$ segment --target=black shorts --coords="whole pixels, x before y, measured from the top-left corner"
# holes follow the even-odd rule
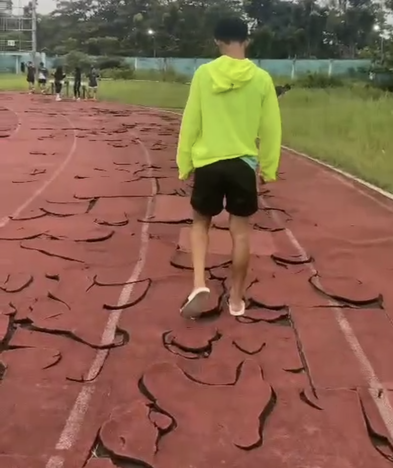
[[[254,214],[258,209],[258,200],[257,177],[255,171],[245,161],[240,158],[224,160],[196,169],[194,175],[194,184],[191,199],[191,204],[194,210],[205,216],[216,216],[223,210],[225,201],[225,208],[228,213],[235,216],[244,217],[248,217]]]
[[[27,80],[28,83],[34,85],[35,81],[35,79],[30,77],[28,77]]]
[[[40,85],[46,85],[47,81],[46,79],[39,79],[38,82]]]

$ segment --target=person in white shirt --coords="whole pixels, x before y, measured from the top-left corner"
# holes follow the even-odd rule
[[[48,72],[48,71],[43,62],[41,62],[39,66],[38,73],[38,81],[42,94],[45,94],[47,88]]]

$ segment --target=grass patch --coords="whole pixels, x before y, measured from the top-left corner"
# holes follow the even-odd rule
[[[338,167],[393,193],[393,139],[391,135],[393,116],[393,99],[390,95],[361,88],[344,88],[321,90],[293,88],[280,102],[282,112],[284,136],[284,144]],[[176,110],[184,107],[188,93],[188,85],[167,82],[117,81],[101,81],[99,92],[100,99],[106,100]],[[26,90],[27,84],[24,77],[12,75],[0,75],[0,90]]]
[[[118,80],[114,81],[104,81],[100,83],[99,93],[100,99],[132,104],[171,109],[178,109],[184,107],[187,99],[189,87],[183,84],[166,82],[121,81]]]
[[[393,193],[393,139],[391,135],[393,111],[393,98],[388,95],[381,94],[377,97],[365,97],[363,92],[359,94],[357,90],[343,88],[329,91],[297,89],[285,96],[281,102],[283,123],[284,141],[287,145],[349,172],[354,175],[378,186]]]
[[[178,83],[166,82],[152,82],[116,80],[104,80],[100,83],[99,92],[100,99],[131,104],[172,109],[180,109],[184,107],[188,96],[188,85]],[[25,77],[20,75],[0,75],[0,91],[27,91],[28,87]]]
[[[28,87],[27,82],[25,76],[20,75],[8,74],[0,74],[0,91],[26,91]]]

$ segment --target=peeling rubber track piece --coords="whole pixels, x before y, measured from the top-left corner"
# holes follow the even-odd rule
[[[318,401],[313,394],[313,392],[309,389],[303,389],[299,394],[300,399],[305,403],[314,408],[321,411],[324,409],[319,405]]]
[[[41,248],[30,246],[26,244],[22,243],[20,247],[23,249],[35,251],[39,252],[47,256],[52,257],[60,258],[60,259],[72,262],[80,263],[84,264],[84,261],[70,256],[63,255]]]
[[[47,213],[43,212],[40,208],[36,210],[31,210],[29,214],[21,215],[14,217],[11,216],[10,219],[12,221],[26,221],[43,218],[43,217],[47,216]]]
[[[176,250],[173,255],[170,261],[171,265],[175,267],[181,269],[192,270],[191,257],[189,253],[178,250]],[[206,270],[221,267],[227,265],[231,263],[230,257],[214,254],[208,254],[206,261]]]
[[[137,304],[145,298],[152,284],[152,280],[150,278],[146,278],[148,279],[140,280],[127,284],[138,284],[143,285],[143,290],[139,293],[138,297],[129,302],[125,304],[119,305],[115,305],[105,304],[104,303],[103,308],[107,310],[124,310],[132,307]]]
[[[364,419],[369,437],[375,449],[385,458],[389,461],[393,463],[393,442],[386,429],[386,427],[376,409],[374,404],[371,399],[370,395],[366,389],[360,389],[360,402]]]
[[[23,322],[25,326],[27,326],[29,330],[31,330],[42,333],[47,334],[62,336],[86,345],[94,349],[100,350],[111,349],[119,347],[124,345],[127,340],[125,337],[124,331],[121,332],[120,340],[104,345],[92,343],[85,340],[77,335],[72,331],[61,329],[41,327],[34,323],[30,320],[24,320]]]
[[[172,353],[187,359],[204,359],[209,357],[213,351],[214,344],[222,337],[219,331],[208,327],[202,327],[198,324],[195,330],[195,326],[189,325],[189,327],[180,329],[176,331],[165,332],[162,337],[163,344],[166,349]]]
[[[262,321],[270,323],[281,322],[286,321],[289,317],[289,312],[286,308],[281,310],[275,310],[263,308],[247,308],[245,315],[236,318],[236,320],[242,323],[256,323]]]
[[[116,465],[113,464],[110,458],[91,458],[87,463],[84,468],[116,468]]]
[[[134,401],[129,409],[123,409],[122,413],[119,411],[101,427],[99,436],[104,447],[112,456],[119,457],[137,465],[149,466],[153,467],[154,463],[154,456],[156,452],[160,434],[158,428],[149,420],[150,408],[144,400]]]
[[[10,329],[9,329],[11,322],[10,323],[10,318],[8,315],[4,314],[0,314],[0,353],[4,342],[7,338],[8,333],[9,335]]]
[[[125,214],[125,219],[117,221],[110,221],[102,219],[95,219],[94,223],[104,226],[117,227],[121,227],[125,226],[129,224],[129,221]]]
[[[213,447],[203,442],[207,434],[215,434],[220,437],[221,443],[227,445],[228,449],[235,447],[248,451],[261,447],[263,443],[263,427],[265,420],[274,404],[274,394],[270,386],[263,380],[261,370],[256,363],[250,360],[246,360],[239,370],[239,374],[236,381],[233,385],[206,386],[202,385],[196,386],[194,382],[190,381],[177,366],[167,363],[159,363],[148,369],[141,382],[143,393],[150,396],[151,401],[160,408],[165,408],[166,412],[170,414],[179,429],[178,434],[178,440],[192,440],[196,442],[196,447],[205,447],[205,456],[207,450],[212,456],[214,452]],[[216,418],[203,422],[208,424],[203,431],[197,418],[192,416],[193,411],[190,405],[186,405],[181,412],[171,396],[173,390],[180,396],[188,394],[193,389],[194,401],[194,407],[207,414],[216,414]],[[194,466],[200,466],[199,458],[195,452],[180,451],[177,456],[176,466],[187,466],[188,461],[194,460]],[[240,420],[234,418],[230,409],[236,400],[236,406],[242,405],[242,414],[246,416]],[[163,387],[162,380],[166,375],[171,382],[171,386]],[[191,419],[195,422],[192,426],[185,423]],[[221,398],[213,397],[219,393]]]
[[[106,186],[101,189],[96,189],[95,192],[91,192],[91,190],[88,186],[85,190],[81,189],[73,196],[77,199],[82,200],[88,200],[100,198],[122,198],[145,197],[151,197],[151,182],[148,180],[140,180],[138,181],[133,181],[132,183],[124,184],[124,188],[117,186],[108,187]]]
[[[156,198],[156,203],[152,217],[144,221],[151,223],[186,224],[192,223],[192,212],[189,201],[188,199],[176,196],[162,195],[158,195]]]
[[[34,279],[33,275],[25,274],[18,274],[16,275],[9,275],[3,285],[0,284],[0,289],[5,292],[10,293],[18,293],[29,287],[33,283]]]
[[[6,365],[9,370],[8,375],[9,378],[16,378],[23,375],[26,377],[30,373],[44,371],[58,365],[62,359],[62,355],[60,351],[54,349],[38,348],[20,348],[18,349],[8,350],[1,355],[1,359]]]
[[[296,255],[290,255],[292,256],[286,255],[286,256],[278,254],[272,254],[271,257],[277,264],[286,266],[287,265],[300,265],[312,262],[313,260],[314,259],[310,256]]]
[[[317,273],[309,278],[310,284],[318,291],[338,302],[359,307],[369,307],[374,305],[379,308],[383,308],[383,296],[370,290],[365,284],[355,278],[339,276],[321,276]]]

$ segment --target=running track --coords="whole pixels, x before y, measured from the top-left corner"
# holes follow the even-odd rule
[[[109,468],[113,467],[184,468],[387,468],[393,466],[393,294],[390,288],[393,276],[393,203],[309,161],[285,153],[278,182],[261,193],[261,208],[254,220],[252,270],[249,280],[247,316],[236,320],[228,316],[223,299],[226,286],[229,240],[225,217],[216,218],[208,259],[208,272],[213,293],[209,308],[199,322],[185,322],[177,312],[190,288],[188,186],[177,180],[174,160],[179,117],[167,113],[105,104],[55,102],[41,96],[0,95],[0,238],[1,258],[0,281],[0,468]]]

